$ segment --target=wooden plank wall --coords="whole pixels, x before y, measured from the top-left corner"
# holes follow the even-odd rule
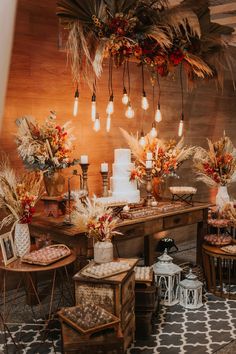
[[[2,131],[0,137],[0,147],[9,154],[12,162],[17,169],[22,169],[22,164],[17,155],[14,135],[16,131],[15,119],[23,115],[33,115],[40,121],[44,120],[50,110],[56,110],[59,122],[63,123],[68,120],[72,121],[76,138],[74,155],[78,157],[82,154],[88,154],[91,165],[89,169],[89,186],[91,193],[99,194],[101,190],[100,163],[104,161],[109,162],[110,170],[113,159],[113,149],[126,146],[118,127],[122,127],[134,133],[143,125],[145,133],[150,129],[153,118],[153,112],[151,108],[144,118],[140,108],[141,94],[141,71],[136,64],[131,64],[131,99],[136,111],[135,118],[131,120],[125,118],[123,105],[121,104],[122,88],[122,69],[114,70],[114,82],[115,110],[110,134],[105,133],[105,110],[108,99],[107,78],[107,65],[104,65],[104,72],[98,84],[97,94],[99,111],[102,121],[102,130],[97,133],[93,132],[90,116],[90,109],[91,93],[86,84],[81,87],[79,106],[79,116],[75,118],[72,114],[72,110],[74,89],[71,78],[70,69],[66,63],[66,54],[58,49],[58,21],[55,15],[56,0],[45,1],[27,0],[19,0],[18,5],[13,51]],[[196,89],[191,93],[185,91],[186,143],[189,144],[206,146],[206,138],[219,138],[225,129],[236,145],[235,129],[236,125],[235,118],[236,114],[235,97],[232,83],[228,74],[223,93],[216,90],[215,84],[211,82],[203,83],[200,88]],[[178,79],[169,78],[161,80],[161,104],[163,115],[163,121],[160,125],[159,136],[165,138],[177,138],[177,129],[181,111],[181,101],[180,84]],[[181,180],[170,182],[180,184],[197,185],[199,190],[198,198],[205,201],[210,197],[209,189],[196,181],[189,162],[180,172]],[[148,97],[152,97],[152,88],[146,75],[146,89]]]

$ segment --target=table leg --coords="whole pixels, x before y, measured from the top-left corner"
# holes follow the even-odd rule
[[[202,246],[204,239],[205,234],[206,236],[207,230],[207,225],[208,213],[208,209],[204,209],[203,212],[203,220],[197,223],[197,247],[196,262],[197,264],[202,265]]]
[[[151,266],[155,261],[154,247],[153,242],[153,235],[147,235],[145,236],[144,237],[144,262],[146,266]]]

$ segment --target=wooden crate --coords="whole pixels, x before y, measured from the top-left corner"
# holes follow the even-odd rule
[[[62,349],[62,353],[67,354],[89,354],[93,353],[100,354],[124,354],[124,341],[122,336],[117,336],[115,331],[108,329],[98,333],[92,335],[88,338],[80,334],[75,330],[62,321],[61,323],[61,327]]]
[[[126,259],[133,264],[132,265],[131,269],[126,272],[102,279],[98,279],[85,277],[79,272],[74,276],[75,284],[76,304],[80,304],[86,301],[92,302],[110,312],[121,319],[120,325],[120,329],[124,336],[124,349],[126,350],[132,342],[134,338],[135,324],[134,318],[135,284],[134,266],[138,263],[138,259]]]
[[[149,286],[145,287],[136,285],[135,290],[135,311],[155,311],[157,306],[158,298],[158,288],[154,285]]]

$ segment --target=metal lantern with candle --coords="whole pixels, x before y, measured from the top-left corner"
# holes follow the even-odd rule
[[[153,268],[155,276],[155,280],[159,288],[161,300],[161,303],[168,306],[174,305],[179,302],[178,296],[178,292],[180,280],[180,277],[182,269],[171,261],[174,259],[167,254],[167,250],[166,248],[162,256],[158,257],[158,262],[153,265]]]
[[[185,279],[180,282],[179,287],[180,301],[180,305],[184,307],[185,308],[192,309],[196,309],[200,308],[203,304],[202,303],[202,289],[203,283],[199,281],[196,275],[192,273],[192,269],[190,267],[189,273],[187,274]]]

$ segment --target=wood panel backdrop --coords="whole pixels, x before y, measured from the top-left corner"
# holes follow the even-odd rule
[[[15,140],[16,127],[15,120],[19,117],[25,115],[31,115],[41,122],[48,116],[50,110],[56,110],[59,124],[71,120],[76,138],[74,156],[78,157],[82,154],[87,154],[91,164],[89,168],[89,187],[91,194],[96,193],[98,196],[101,192],[100,162],[108,161],[110,172],[113,159],[113,149],[127,146],[121,135],[119,126],[134,133],[143,127],[146,133],[150,130],[154,115],[151,102],[152,90],[147,74],[145,86],[151,107],[143,118],[141,110],[141,69],[134,63],[130,65],[131,75],[131,98],[135,111],[135,118],[128,120],[124,115],[124,107],[121,102],[122,92],[122,69],[115,69],[113,76],[115,113],[113,114],[110,134],[105,132],[106,115],[105,111],[108,100],[108,69],[106,63],[101,79],[98,83],[97,94],[98,108],[102,124],[99,132],[94,132],[90,118],[91,100],[91,92],[86,83],[80,87],[79,112],[77,117],[72,116],[74,89],[69,66],[67,62],[66,53],[60,50],[58,46],[59,34],[58,20],[55,14],[56,10],[56,0],[45,1],[27,0],[19,0],[17,12],[14,41],[9,79],[2,130],[0,134],[0,148],[7,152],[15,168],[22,169],[22,163],[17,155]],[[214,82],[203,82],[200,87],[189,93],[184,90],[185,122],[185,144],[206,146],[206,138],[216,139],[222,136],[224,130],[231,138],[236,146],[236,137],[235,133],[236,123],[236,116],[235,93],[230,75],[228,73],[223,92],[217,91]],[[171,78],[161,79],[161,105],[163,120],[159,125],[159,136],[163,138],[177,138],[178,125],[181,113],[181,100],[180,83],[177,76],[176,79]],[[215,193],[201,183],[197,183],[189,162],[179,172],[181,180],[171,180],[167,183],[198,186],[198,200],[208,200]],[[236,197],[236,187],[231,187],[230,192]],[[78,186],[76,179],[74,179],[74,187]],[[72,173],[68,169],[65,174]],[[235,51],[232,51],[235,58]]]

